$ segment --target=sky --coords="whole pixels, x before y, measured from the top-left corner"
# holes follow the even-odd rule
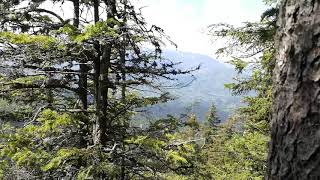
[[[144,17],[150,25],[153,24],[163,28],[166,34],[170,36],[172,41],[174,41],[178,46],[178,51],[183,51],[208,55],[216,59],[215,50],[223,45],[223,41],[212,41],[213,38],[207,35],[209,25],[217,23],[227,23],[235,25],[241,25],[241,23],[248,21],[259,21],[261,13],[268,8],[263,2],[263,0],[131,0],[137,9],[141,8],[142,13]],[[64,17],[72,18],[73,14],[72,11],[64,11],[57,5],[51,5],[56,12],[63,12]],[[70,1],[69,4],[65,3],[66,9],[72,9],[72,5]],[[175,49],[175,46],[166,46],[165,49]],[[43,4],[44,7],[50,6],[47,4]]]
[[[212,42],[212,38],[206,34],[209,25],[222,22],[237,25],[241,25],[241,23],[248,21],[258,21],[263,11],[267,9],[262,0],[135,0],[136,7],[143,7],[141,10],[148,23],[157,25],[164,29],[165,31],[178,46],[178,51],[184,51],[208,55],[215,58],[214,50],[220,47],[222,42]],[[176,49],[172,46],[166,46],[167,49]]]

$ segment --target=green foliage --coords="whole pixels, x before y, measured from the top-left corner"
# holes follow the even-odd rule
[[[44,171],[48,171],[54,169],[56,169],[64,163],[64,162],[69,161],[73,158],[71,157],[75,158],[73,157],[79,158],[79,149],[74,148],[70,148],[68,149],[59,149],[58,151],[50,161],[45,165],[41,167],[41,170]]]
[[[41,114],[37,121],[37,125],[30,124],[20,128],[15,128],[9,125],[2,125],[0,136],[2,140],[0,146],[0,155],[3,160],[2,163],[6,163],[6,166],[2,166],[2,171],[5,172],[9,165],[13,163],[18,167],[23,167],[27,169],[35,169],[40,170],[47,162],[51,157],[52,150],[51,152],[52,145],[50,141],[53,141],[54,137],[59,135],[63,136],[62,129],[69,127],[72,122],[71,117],[66,114],[59,114],[56,112],[49,110],[44,110]],[[51,165],[47,165],[48,168]]]
[[[23,33],[19,34],[16,34],[12,32],[0,32],[0,41],[8,42],[13,44],[22,45],[28,45],[33,44],[43,48],[47,49],[51,46],[55,44],[57,41],[54,37],[50,36],[42,35],[31,35]]]
[[[199,127],[199,123],[197,119],[195,114],[191,114],[189,118],[187,119],[186,124],[187,125],[191,128],[194,129],[198,129]]]
[[[16,119],[21,119],[24,117],[29,116],[32,111],[32,107],[30,105],[13,101],[11,101],[4,99],[0,98],[0,118],[3,122],[7,122]]]
[[[233,65],[238,73],[242,73],[244,69],[248,66],[249,63],[243,60],[238,58],[235,58],[232,60],[228,62]]]
[[[235,114],[229,121],[229,125],[223,126],[218,129],[218,136],[212,136],[208,149],[205,153],[208,157],[205,167],[216,179],[263,179],[266,168],[267,148],[267,144],[269,140],[269,124],[271,112],[272,96],[272,73],[274,66],[274,43],[273,39],[276,31],[276,22],[278,14],[277,8],[272,8],[263,13],[261,22],[253,23],[246,23],[241,27],[235,27],[224,24],[213,25],[211,31],[214,36],[228,38],[230,43],[218,50],[218,52],[227,55],[237,55],[230,62],[238,72],[238,76],[234,78],[234,82],[224,85],[235,95],[251,94],[244,96],[243,100],[247,105],[239,108]],[[272,4],[276,1],[266,1],[266,3]]]
[[[233,132],[230,134],[229,127],[224,127],[218,132],[221,136],[213,138],[213,144],[212,142],[207,150],[207,155],[208,159],[206,167],[213,175],[217,179],[263,179],[264,173],[266,167],[265,164],[267,153],[267,144],[269,137],[258,132],[251,133],[246,131],[239,133]]]
[[[65,24],[63,27],[59,28],[60,29],[55,32],[58,34],[64,34],[68,35],[68,36],[73,38],[74,39],[78,33],[77,30],[78,32],[77,28],[70,24]]]
[[[172,161],[173,164],[179,164],[179,163],[183,164],[188,163],[187,159],[186,159],[179,154],[178,152],[171,150],[169,150],[167,154],[166,159]]]
[[[91,25],[87,26],[83,33],[80,34],[74,37],[74,41],[79,43],[90,39],[92,38],[103,37],[103,36],[115,38],[119,35],[115,28],[112,28],[109,26],[110,22],[114,22],[118,24],[118,22],[113,19],[108,19],[107,21],[99,22],[98,22],[93,25]],[[65,28],[61,30],[63,30],[68,33],[70,34],[70,28]]]
[[[255,90],[256,96],[243,98],[248,105],[239,109],[231,121],[238,122],[230,125],[217,125],[218,118],[214,104],[210,107],[206,124],[199,123],[195,115],[191,114],[185,119],[178,119],[172,116],[150,122],[144,127],[135,127],[132,118],[145,107],[172,99],[166,92],[157,97],[142,97],[130,89],[137,89],[141,86],[147,86],[153,90],[161,90],[161,85],[153,83],[160,79],[171,79],[172,75],[189,73],[193,70],[181,71],[174,68],[174,63],[161,59],[161,45],[166,37],[161,28],[154,26],[149,30],[144,21],[128,1],[100,1],[112,11],[108,18],[91,24],[87,18],[78,25],[71,25],[69,21],[50,11],[42,12],[38,9],[39,4],[33,2],[22,12],[8,1],[0,3],[0,9],[10,9],[10,13],[0,17],[5,23],[0,25],[0,42],[5,44],[4,58],[1,57],[1,65],[7,66],[14,73],[10,74],[0,72],[0,90],[1,94],[0,111],[6,113],[5,119],[10,122],[0,127],[0,178],[31,179],[45,179],[49,177],[54,179],[195,179],[261,179],[265,168],[266,146],[268,139],[268,126],[270,112],[272,79],[271,74],[274,63],[273,35],[276,29],[274,25],[277,13],[276,8],[263,14],[261,23],[245,23],[243,27],[235,27],[224,24],[212,26],[213,35],[228,38],[232,44],[220,49],[219,53],[236,54],[231,61],[240,75],[250,68],[255,70],[245,78],[238,76],[232,84],[226,85],[235,95]],[[152,44],[155,52],[143,52],[140,44]],[[79,1],[83,8],[94,9],[91,1]],[[83,101],[89,96],[93,99],[92,105]],[[250,57],[260,56],[257,62],[251,61]],[[40,27],[32,28],[34,24]]]
[[[47,79],[48,78],[43,75],[38,75],[40,76],[34,76],[20,77],[10,81],[7,83],[18,83],[23,84],[30,85],[37,81],[43,81]]]
[[[120,157],[110,161],[113,157],[121,154],[121,146],[117,145],[112,148],[108,149],[100,147],[88,147],[82,148],[76,145],[80,137],[77,135],[73,137],[78,128],[81,123],[79,117],[64,113],[60,113],[47,109],[41,112],[40,116],[36,120],[20,128],[13,127],[9,125],[2,125],[0,136],[3,141],[0,143],[0,159],[2,159],[0,166],[1,176],[6,178],[10,174],[15,177],[11,171],[12,165],[18,171],[23,169],[33,171],[33,176],[40,179],[49,175],[52,177],[60,177],[72,172],[72,176],[78,179],[99,178],[98,174],[107,174],[111,178],[115,178],[119,177],[121,170]],[[149,168],[140,170],[128,168],[126,171],[134,177],[144,176],[147,177],[164,176],[173,169],[178,169],[183,166],[191,168],[195,151],[194,146],[186,144],[178,145],[174,145],[178,137],[176,134],[180,126],[178,120],[172,117],[159,120],[150,124],[149,129],[140,133],[142,135],[130,136],[124,142],[126,146],[135,149],[134,152],[128,151],[126,157],[128,158],[125,162],[130,164],[134,162],[134,166]],[[188,173],[182,169],[173,173]],[[135,151],[143,152],[144,156],[136,153]],[[153,174],[156,172],[162,172],[159,174]],[[163,130],[162,134],[158,128]],[[155,172],[149,170],[151,169],[155,170]],[[143,173],[138,176],[137,173]]]
[[[217,110],[215,105],[213,102],[211,106],[209,109],[205,123],[205,125],[207,125],[212,128],[216,126],[219,122],[220,124],[220,122],[219,118],[217,114]]]

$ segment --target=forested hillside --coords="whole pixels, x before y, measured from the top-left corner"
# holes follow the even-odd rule
[[[24,179],[28,180],[49,179],[80,180],[95,179],[99,180],[112,179],[174,179],[316,179],[320,178],[319,123],[320,115],[319,94],[320,2],[312,0],[262,0],[266,8],[257,21],[249,22],[245,19],[237,25],[221,22],[213,22],[204,29],[207,38],[214,41],[217,56],[223,56],[226,62],[217,61],[204,54],[167,50],[168,46],[178,49],[172,37],[167,34],[164,28],[147,21],[139,2],[134,0],[2,0],[0,4],[0,179],[9,180]],[[192,2],[196,9],[205,1]]]
[[[233,78],[237,75],[233,67],[227,65],[227,64],[204,55],[193,53],[174,51],[165,51],[163,56],[175,62],[180,62],[179,67],[187,69],[200,65],[200,69],[191,73],[194,76],[181,76],[175,77],[179,83],[178,87],[166,89],[175,99],[166,103],[162,103],[148,108],[146,115],[150,115],[151,117],[163,117],[163,115],[171,114],[178,116],[187,113],[193,113],[197,116],[199,120],[204,121],[211,105],[214,104],[217,108],[217,113],[222,121],[226,121],[229,116],[235,111],[235,109],[241,105],[240,100],[240,96],[233,96],[230,92],[224,85],[233,81]]]

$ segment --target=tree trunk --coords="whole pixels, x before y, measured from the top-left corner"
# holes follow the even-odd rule
[[[96,59],[95,66],[95,70],[96,104],[96,121],[94,129],[94,145],[106,145],[108,136],[110,136],[113,134],[107,134],[107,130],[110,129],[111,131],[111,121],[108,115],[108,97],[110,86],[109,72],[111,60],[111,56],[113,44],[112,41],[99,46],[102,51],[99,55],[99,59]],[[116,0],[105,0],[107,16],[107,19],[114,19],[116,14]],[[95,14],[95,22],[97,22],[99,18],[99,14],[98,8],[99,10],[99,4],[97,0],[95,0],[94,7]],[[108,27],[113,28],[114,27],[113,23],[108,22]]]
[[[85,60],[81,60],[80,63],[80,72],[78,86],[79,84],[79,98],[81,102],[82,108],[83,110],[87,110],[88,109],[87,92],[87,76],[88,68],[86,64],[87,63]],[[73,0],[74,12],[74,18],[73,23],[74,27],[79,28],[80,18],[80,4],[79,0]]]
[[[320,0],[284,0],[281,5],[279,20],[279,29],[276,40],[277,48],[278,52],[277,57],[277,62],[274,73],[274,99],[270,148],[269,153],[267,179],[320,179],[320,38]]]
[[[80,20],[79,22],[80,16],[80,7],[79,0],[74,0],[72,1],[73,3],[74,11],[74,15],[73,24],[77,29],[79,26]]]

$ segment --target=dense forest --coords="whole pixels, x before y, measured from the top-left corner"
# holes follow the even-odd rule
[[[320,87],[320,0],[263,0],[268,8],[257,22],[246,22],[239,26],[224,23],[212,24],[206,29],[209,38],[226,41],[215,53],[227,58],[233,69],[217,63],[203,66],[211,58],[186,53],[178,57],[175,52],[165,50],[166,45],[177,46],[161,27],[148,23],[134,0],[1,0],[0,5],[0,178],[5,180],[26,179],[99,179],[229,179],[320,179],[320,103],[319,99]],[[197,96],[201,109],[190,106],[192,96]],[[207,74],[205,80],[200,78],[201,72],[215,72]],[[192,66],[183,65],[191,55]],[[159,112],[159,108],[165,104],[169,107]],[[224,78],[223,73],[231,75],[233,79]],[[57,4],[59,9],[49,8]],[[225,85],[220,87],[214,86],[220,83]],[[151,108],[153,116],[147,114]]]

